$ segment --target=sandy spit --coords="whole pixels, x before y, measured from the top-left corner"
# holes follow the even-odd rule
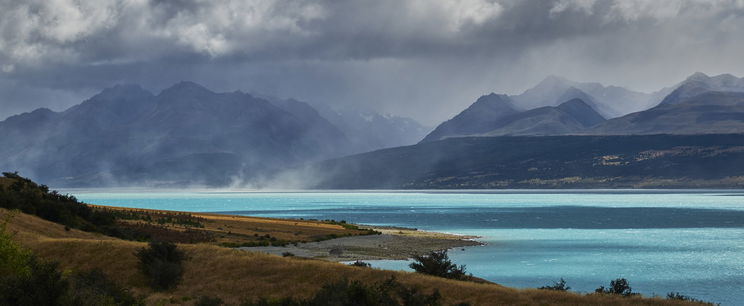
[[[396,259],[401,260],[410,258],[415,255],[420,255],[439,250],[482,245],[475,236],[464,236],[444,233],[430,232],[404,228],[380,227],[368,227],[383,233],[379,235],[373,235],[346,237],[316,242],[302,243],[280,247],[273,246],[267,247],[247,247],[239,248],[247,251],[260,252],[278,255],[290,253],[295,256],[333,261],[376,260],[385,259]]]

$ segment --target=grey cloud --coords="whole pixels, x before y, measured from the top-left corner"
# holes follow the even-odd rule
[[[0,106],[0,118],[24,109],[47,105],[59,109],[96,90],[117,83],[140,83],[154,91],[178,80],[193,80],[219,90],[260,91],[279,96],[357,104],[414,117],[432,125],[472,102],[477,96],[491,91],[517,93],[551,73],[582,81],[597,81],[649,91],[670,85],[694,71],[744,73],[739,59],[744,47],[744,0],[533,0],[409,0],[340,1],[326,0],[292,1],[206,1],[188,0],[170,1],[100,0],[20,1],[0,0]],[[60,93],[65,99],[49,99],[35,92]]]

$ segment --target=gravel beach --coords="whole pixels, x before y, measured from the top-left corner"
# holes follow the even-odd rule
[[[240,249],[256,252],[261,252],[278,255],[289,253],[299,257],[314,258],[332,261],[345,261],[391,259],[406,259],[416,255],[424,254],[437,250],[461,247],[483,245],[473,236],[465,236],[443,233],[421,231],[413,229],[382,227],[372,227],[370,228],[383,233],[379,235],[372,235],[345,237],[317,242],[302,243],[280,247],[275,246],[265,247],[244,247]]]

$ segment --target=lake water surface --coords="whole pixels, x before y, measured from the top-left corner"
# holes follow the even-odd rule
[[[744,305],[744,191],[536,191],[438,192],[220,192],[198,191],[157,192],[97,190],[65,190],[87,203],[116,206],[289,218],[333,219],[366,224],[412,227],[428,230],[480,236],[487,245],[451,251],[451,257],[457,264],[464,264],[473,275],[513,287],[539,287],[564,278],[575,291],[588,292],[618,277],[627,278],[635,291],[648,295],[663,295],[673,290],[697,298],[727,305]],[[377,261],[374,266],[391,269],[406,269],[406,261]]]

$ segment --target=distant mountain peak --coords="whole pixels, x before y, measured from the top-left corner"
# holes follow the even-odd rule
[[[693,82],[700,82],[709,83],[714,86],[735,86],[742,82],[743,79],[741,79],[733,75],[728,73],[711,76],[701,72],[696,72],[686,78],[687,79],[682,83]]]
[[[708,75],[702,72],[696,72],[686,78],[686,80],[706,80],[710,78]]]
[[[184,87],[186,88],[191,87],[204,88],[203,86],[199,84],[192,81],[182,80],[173,85],[172,87]]]
[[[563,77],[558,76],[554,75],[549,75],[533,87],[526,90],[521,95],[546,95],[553,92],[561,90],[567,87],[572,86],[575,82],[569,80]]]
[[[103,90],[98,94],[92,97],[91,100],[98,98],[102,98],[107,99],[125,97],[132,97],[151,96],[152,93],[144,89],[138,84],[117,84],[112,87],[107,88]]]
[[[566,100],[565,101],[574,99],[575,98],[563,99],[565,97],[569,97],[578,95],[583,97],[578,98],[581,100],[584,100],[584,102],[592,102],[586,100],[591,100],[591,97],[584,91],[576,87],[572,86],[569,86],[558,99],[559,101],[564,100]]]
[[[191,81],[181,81],[163,90],[159,95],[181,94],[194,95],[213,94],[215,93],[201,85]]]
[[[598,82],[577,82],[557,75],[549,75],[535,86],[518,95],[510,96],[516,106],[524,110],[547,106],[556,106],[561,103],[576,97],[580,98],[590,105],[603,116],[608,118],[617,117],[625,114],[644,110],[658,104],[668,92],[648,94],[631,90],[617,86],[606,86]],[[582,94],[576,95],[581,90]]]
[[[591,106],[589,105],[583,100],[579,98],[573,98],[573,99],[566,101],[562,103],[557,106],[559,108],[564,108],[578,106],[582,107],[591,108]]]
[[[38,108],[30,112],[32,114],[46,114],[53,113],[55,112],[50,109],[45,107],[40,107],[42,108]]]
[[[40,125],[45,119],[55,115],[56,113],[48,108],[42,107],[43,108],[38,108],[32,111],[10,116],[3,121],[0,121],[0,128],[5,124],[16,124],[21,121],[28,122],[29,125]]]
[[[134,83],[118,83],[120,84],[116,84],[112,87],[105,89],[104,90],[104,91],[109,90],[119,91],[126,90],[144,90],[141,86],[141,85]]]
[[[464,111],[460,115],[475,112],[486,112],[496,116],[500,115],[500,113],[510,113],[516,111],[516,108],[511,101],[509,96],[502,94],[490,93],[490,94],[479,97],[475,102]]]
[[[540,81],[536,87],[543,86],[549,86],[558,84],[561,85],[569,84],[574,82],[564,77],[555,75],[548,75],[541,82]]]
[[[580,123],[587,127],[593,126],[602,122],[606,119],[601,115],[590,105],[583,100],[579,98],[574,98],[565,102],[564,102],[557,106],[557,108],[569,114]]]
[[[503,94],[489,93],[491,94],[484,95],[478,98],[474,104],[472,105],[481,104],[490,104],[494,103],[505,104],[512,106],[510,100],[508,96]]]
[[[439,140],[448,137],[478,134],[487,132],[493,129],[500,119],[518,112],[508,95],[491,93],[480,97],[467,108],[451,119],[441,124],[433,131],[424,138],[422,142]]]
[[[684,81],[661,102],[660,105],[673,104],[678,104],[690,98],[709,91],[738,92],[744,92],[744,78],[739,78],[730,74],[722,74],[714,76],[709,76],[700,72],[696,72],[690,76]]]

